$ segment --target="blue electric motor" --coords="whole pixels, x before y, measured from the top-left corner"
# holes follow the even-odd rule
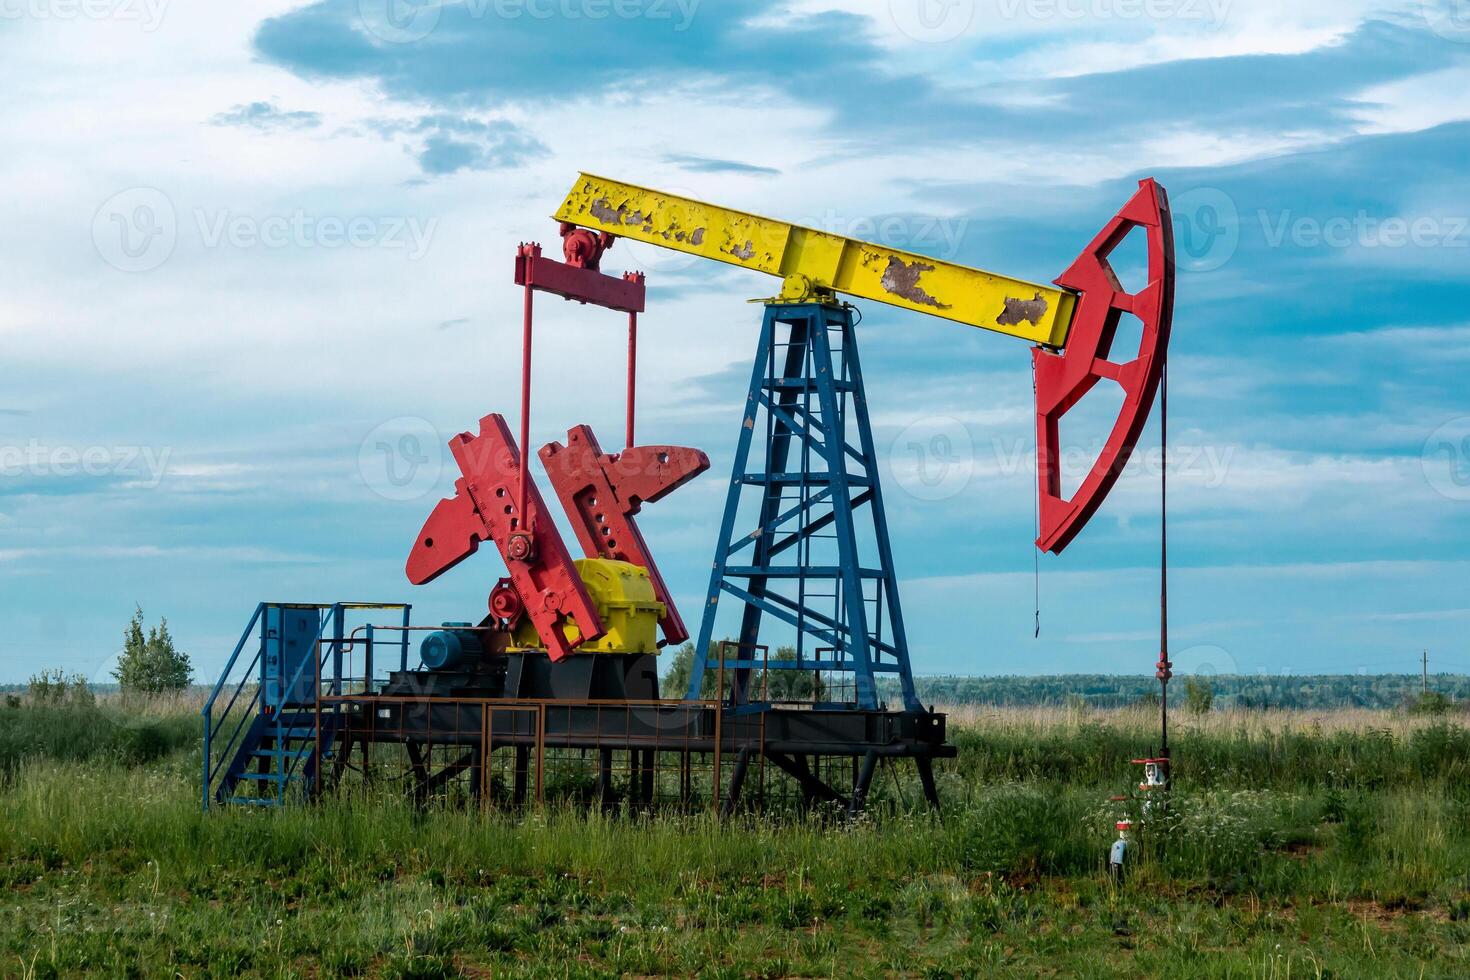
[[[473,665],[480,657],[484,647],[479,634],[469,629],[473,624],[466,622],[446,622],[443,629],[429,633],[421,643],[420,654],[423,666],[430,670],[453,669]]]

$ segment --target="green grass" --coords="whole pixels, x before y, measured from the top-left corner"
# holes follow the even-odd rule
[[[442,809],[423,814],[394,799],[356,797],[283,812],[197,812],[197,734],[184,714],[135,718],[104,704],[114,731],[139,723],[190,736],[151,756],[115,751],[109,738],[90,734],[86,752],[33,739],[0,791],[0,976],[336,976],[893,975],[1349,977],[1470,976],[1470,790],[1463,778],[1465,730],[1438,724],[1407,732],[1181,732],[1178,750],[1194,780],[1175,796],[1167,842],[1146,836],[1138,865],[1121,888],[1109,883],[1102,864],[1119,806],[1107,800],[1136,776],[1125,759],[1139,750],[1135,729],[1119,721],[1055,726],[1038,749],[1023,726],[958,729],[961,758],[941,775],[948,806],[942,822],[899,810],[853,824],[745,817],[719,824],[706,816],[622,820],[555,810],[516,818]],[[7,716],[0,708],[0,729],[79,737],[68,721]]]

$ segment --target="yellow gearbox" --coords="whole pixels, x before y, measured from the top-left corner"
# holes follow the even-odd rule
[[[664,604],[658,601],[646,569],[628,562],[601,558],[579,558],[574,563],[606,629],[603,637],[576,647],[576,653],[656,654],[657,624],[666,611]],[[530,618],[523,617],[514,630],[510,651],[541,650],[545,649]],[[564,629],[568,641],[575,643],[582,635],[572,620]]]

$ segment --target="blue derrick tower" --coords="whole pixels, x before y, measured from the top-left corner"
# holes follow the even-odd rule
[[[730,672],[729,692],[736,702],[758,702],[763,694],[751,681],[762,672],[801,671],[825,680],[813,687],[827,707],[880,708],[879,675],[896,676],[905,710],[922,711],[915,692],[854,328],[853,306],[831,302],[767,303],[744,411],[692,667],[688,698],[699,698],[707,670]],[[775,656],[760,640],[762,622],[769,615],[794,632],[794,656]],[[712,646],[721,599],[743,605],[738,638]]]

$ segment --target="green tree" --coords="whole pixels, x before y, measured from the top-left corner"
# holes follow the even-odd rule
[[[1209,713],[1213,705],[1215,697],[1214,686],[1208,679],[1186,678],[1186,707],[1192,714],[1201,715]]]
[[[113,674],[124,692],[149,694],[183,689],[192,681],[193,670],[189,655],[177,649],[164,619],[144,633],[144,613],[138,606],[125,632],[124,648]]]
[[[769,681],[765,680],[763,671],[756,669],[751,673],[749,698],[760,699],[763,692],[773,701],[803,701],[820,700],[826,693],[824,684],[811,671],[769,670]],[[693,642],[683,644],[673,655],[666,672],[660,682],[660,694],[666,698],[682,698],[686,696],[693,665],[694,647]],[[701,696],[707,699],[715,699],[719,676],[718,668],[707,667],[702,677]],[[783,646],[771,652],[771,659],[791,660],[796,656],[795,647]],[[708,652],[708,661],[719,661],[721,641],[711,641]],[[728,697],[734,667],[726,671],[726,694]],[[736,650],[733,646],[725,648],[727,660],[736,658]]]
[[[768,671],[769,676],[763,687],[760,676],[754,679],[753,697],[758,697],[763,688],[771,701],[805,702],[824,699],[826,693],[825,686],[814,671],[781,669]],[[780,646],[773,653],[771,659],[792,660],[796,658],[795,646]]]

